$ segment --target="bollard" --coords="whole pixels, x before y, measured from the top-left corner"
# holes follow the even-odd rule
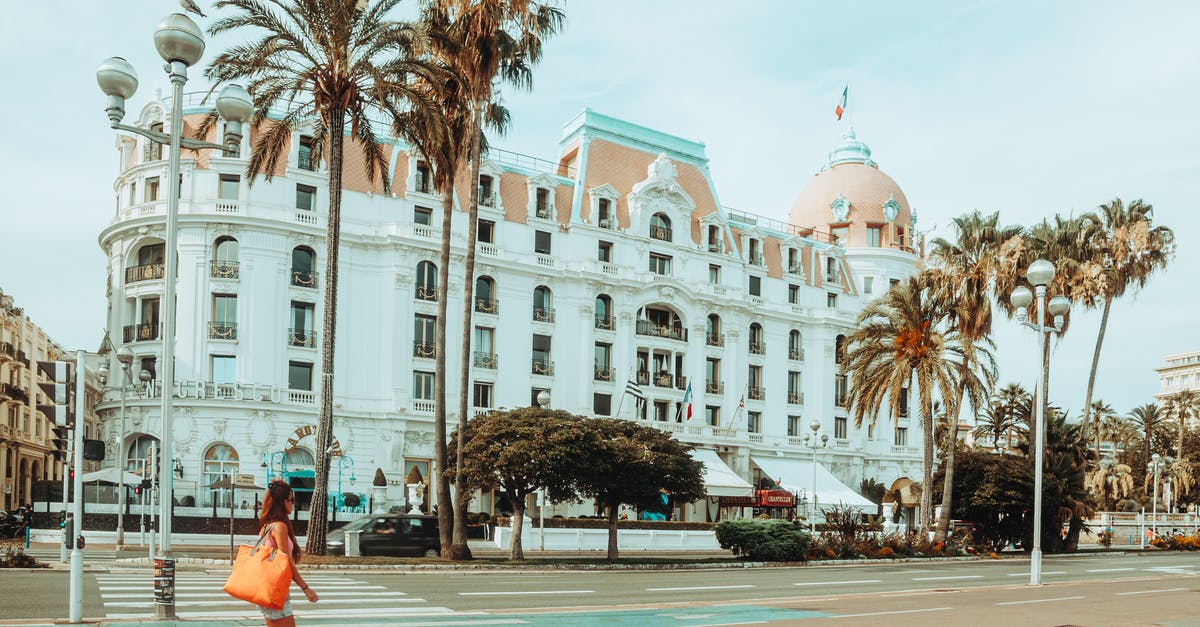
[[[345,544],[344,551],[346,557],[361,557],[360,546],[360,538],[361,530],[348,530],[344,532],[345,534]]]

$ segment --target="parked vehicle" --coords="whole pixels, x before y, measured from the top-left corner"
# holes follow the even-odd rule
[[[437,516],[388,514],[366,516],[353,520],[341,529],[330,531],[327,540],[327,549],[331,554],[344,555],[346,531],[359,531],[359,553],[364,556],[413,556],[436,557],[441,553]]]
[[[0,511],[0,538],[11,538],[23,535],[25,526],[25,521],[23,517],[16,512],[8,512]]]

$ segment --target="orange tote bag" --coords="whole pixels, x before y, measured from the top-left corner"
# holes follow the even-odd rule
[[[287,600],[291,579],[291,560],[289,555],[275,547],[268,548],[260,546],[271,531],[271,525],[266,530],[253,546],[241,545],[230,575],[224,586],[224,591],[231,596],[258,605],[274,609],[282,609]]]

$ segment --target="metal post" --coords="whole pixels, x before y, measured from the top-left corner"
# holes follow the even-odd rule
[[[1046,392],[1044,384],[1046,374],[1047,344],[1047,330],[1044,325],[1045,319],[1046,289],[1044,285],[1036,285],[1038,338],[1042,360],[1040,370],[1041,378],[1035,387],[1036,437],[1034,500],[1033,543],[1031,558],[1030,585],[1041,585],[1042,573],[1042,554],[1041,531],[1043,479],[1043,459],[1045,431],[1045,413],[1044,400]]]
[[[83,447],[85,431],[86,387],[85,352],[79,349],[76,360],[75,425],[73,466],[75,471],[73,508],[74,516],[72,545],[70,564],[70,572],[69,615],[71,623],[81,623],[83,607],[83,554],[80,542],[83,536]]]
[[[127,502],[128,487],[125,483],[126,464],[125,457],[126,417],[126,383],[129,378],[129,365],[122,363],[120,419],[120,432],[118,436],[118,475],[119,479],[118,508],[118,515],[116,537],[116,544],[118,548],[124,546],[124,515]]]
[[[812,491],[811,496],[812,510],[810,514],[810,536],[815,539],[815,530],[817,498],[816,488],[817,446],[816,432],[814,430],[812,441],[812,451],[813,455],[812,472]]]
[[[149,537],[149,558],[152,565],[155,553],[156,534],[155,513],[155,497],[157,493],[157,470],[154,463],[158,458],[157,443],[151,442],[150,449],[151,484],[150,491],[150,514]]]
[[[544,490],[539,490],[538,494],[539,530],[539,537],[540,551],[544,552],[545,548],[545,532],[544,519],[545,495]]]
[[[60,547],[60,563],[68,563],[68,539],[66,535],[66,530],[65,521],[68,516],[70,487],[69,484],[69,466],[73,457],[72,455],[74,446],[74,429],[68,430],[68,446],[66,457],[61,463],[62,475],[62,513],[64,525],[63,541]]]
[[[1157,535],[1157,526],[1158,522],[1157,515],[1157,504],[1160,462],[1156,460],[1153,462],[1154,466],[1154,482],[1153,491],[1152,512],[1151,537],[1152,541]]]

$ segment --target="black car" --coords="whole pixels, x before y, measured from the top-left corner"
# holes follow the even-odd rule
[[[327,549],[331,554],[340,555],[345,553],[345,531],[359,531],[359,553],[364,556],[413,556],[438,557],[440,552],[440,542],[437,516],[413,515],[376,514],[355,519],[342,528],[331,531],[327,538]]]

